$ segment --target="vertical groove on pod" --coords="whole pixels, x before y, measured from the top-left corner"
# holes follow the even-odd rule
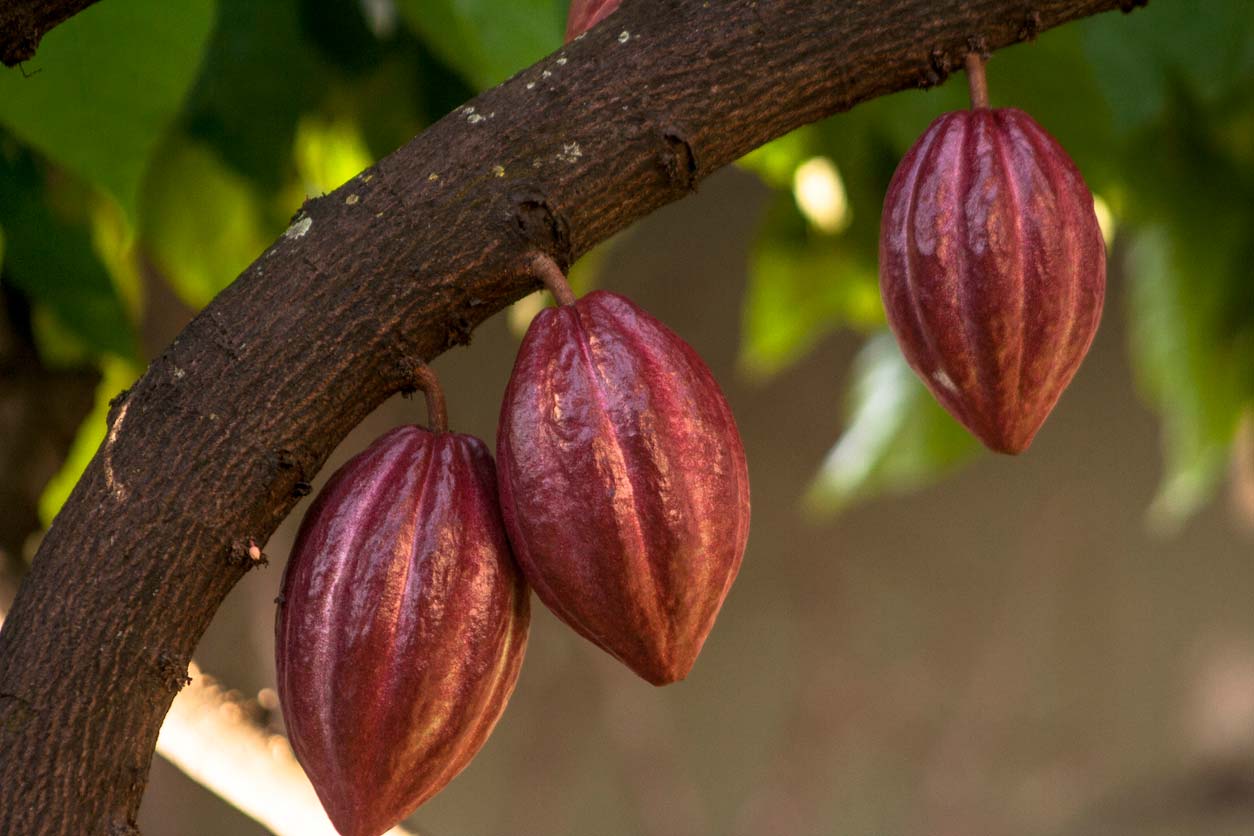
[[[998,180],[1008,192],[1010,211],[1001,213],[1012,219],[1013,245],[1017,268],[1014,274],[1018,288],[1018,355],[1012,366],[1015,376],[1013,384],[1007,387],[1007,393],[1013,393],[1012,418],[1020,418],[1024,413],[1023,383],[1031,374],[1025,374],[1025,366],[1032,353],[1028,344],[1028,316],[1035,306],[1031,297],[1039,292],[1038,283],[1029,288],[1028,241],[1024,231],[1021,212],[1015,210],[1023,205],[1024,193],[1015,168],[1008,156],[1003,133],[1000,129],[1004,122],[1004,110],[990,111],[991,118],[998,129],[990,132],[990,144],[1000,169]],[[1003,428],[1011,431],[1012,437],[1006,439],[1013,447],[1018,445],[1021,420],[1013,420],[1011,424]]]
[[[619,526],[618,530],[629,535],[636,547],[637,566],[633,566],[628,573],[640,568],[647,572],[650,588],[658,588],[656,574],[648,557],[648,545],[640,523],[641,517],[639,511],[641,500],[626,463],[626,456],[616,432],[606,399],[605,385],[607,381],[596,361],[590,342],[589,329],[583,318],[587,315],[586,305],[570,306],[572,322],[577,333],[581,357],[585,364],[590,385],[603,419],[605,433],[612,441],[616,462],[614,470],[621,474],[631,495],[631,505],[637,512],[631,515],[610,514]],[[642,600],[637,587],[626,603],[647,623],[650,636],[664,634],[665,630],[657,630],[662,621],[657,600]],[[629,517],[627,531],[621,526],[625,517]]]
[[[1061,249],[1058,261],[1068,266],[1068,273],[1065,282],[1059,281],[1059,285],[1065,285],[1068,301],[1061,309],[1067,311],[1065,331],[1055,336],[1053,364],[1042,388],[1047,391],[1057,390],[1053,402],[1042,406],[1047,412],[1061,394],[1060,380],[1065,383],[1078,367],[1085,351],[1074,352],[1070,345],[1080,313],[1079,308],[1083,298],[1080,292],[1080,271],[1086,267],[1079,244],[1077,223],[1052,224],[1052,229],[1062,228],[1062,239],[1055,242]],[[1075,209],[1092,212],[1091,207],[1075,206],[1075,194],[1069,183],[1060,182],[1058,165],[1039,166],[1053,191],[1057,212],[1079,219],[1084,214],[1074,214]],[[1033,149],[1035,158],[1045,160],[1063,156],[1052,140],[1039,134],[1039,130],[1031,120],[1015,118],[1011,120],[1015,129]]]
[[[985,371],[979,333],[972,334],[972,328],[979,329],[981,317],[976,317],[973,308],[978,305],[971,296],[989,290],[974,279],[976,270],[968,253],[970,241],[969,197],[972,189],[972,174],[975,166],[971,164],[978,152],[979,131],[975,126],[981,116],[982,111],[977,111],[966,118],[955,120],[960,132],[950,177],[954,193],[954,227],[952,234],[954,260],[951,269],[944,271],[957,301],[957,311],[963,342],[963,360],[969,374],[973,376],[975,386],[968,390],[969,396],[978,393],[979,398],[971,398],[973,407],[982,425],[996,424],[996,393]]]
[[[957,384],[947,357],[939,350],[928,322],[923,314],[919,297],[919,284],[915,279],[925,271],[916,263],[917,243],[916,220],[920,188],[919,174],[933,162],[933,155],[943,144],[942,139],[956,118],[942,117],[943,121],[936,124],[935,129],[926,136],[927,145],[920,150],[917,166],[908,181],[909,192],[905,221],[904,273],[908,300],[920,335],[942,374],[955,385]],[[965,404],[932,378],[932,370],[924,368],[919,370],[925,377],[925,383],[934,391],[944,392],[944,400],[965,417]],[[911,357],[909,352],[903,352],[913,364],[919,358]]]

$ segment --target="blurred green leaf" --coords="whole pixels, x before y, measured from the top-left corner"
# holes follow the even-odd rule
[[[177,136],[167,139],[155,156],[141,196],[141,231],[146,252],[185,303],[196,309],[205,305],[259,255],[277,231],[266,226],[261,208],[249,181],[225,166],[210,148]]]
[[[1140,234],[1129,253],[1131,356],[1143,390],[1162,416],[1165,472],[1159,492],[1150,510],[1152,522],[1164,529],[1174,528],[1209,499],[1222,475],[1243,408],[1254,403],[1254,318],[1246,289],[1245,320],[1236,331],[1224,325],[1234,303],[1243,304],[1225,293],[1225,282],[1215,280],[1222,270],[1237,268],[1204,241],[1188,247],[1169,236],[1163,228],[1155,227]]]
[[[805,126],[757,148],[736,162],[739,167],[757,173],[766,184],[777,189],[791,189],[794,173],[799,165],[814,154],[819,142],[815,126]]]
[[[334,190],[372,164],[374,160],[356,124],[348,120],[335,120],[307,117],[300,121],[295,140],[295,162],[307,195],[313,196]]]
[[[226,162],[268,190],[279,187],[290,174],[293,140],[300,115],[311,108],[328,82],[327,69],[302,32],[296,0],[217,0],[218,14],[200,78],[189,99],[186,121],[190,133],[209,142]]]
[[[901,492],[917,488],[941,477],[982,450],[977,441],[939,406],[904,360],[891,333],[884,330],[867,341],[856,358],[847,399],[846,429],[826,458],[807,492],[805,503],[808,511],[817,515],[837,513],[852,502],[886,492]]]
[[[849,325],[864,331],[882,324],[884,317],[874,265],[861,262],[836,248],[794,249],[767,241],[751,257],[748,286],[745,299],[740,363],[745,372],[756,377],[765,377],[776,373],[801,357],[837,325]]]
[[[93,246],[91,199],[87,190],[68,180],[59,172],[42,170],[31,154],[0,136],[0,222],[6,230],[5,271],[15,285],[34,302],[43,304],[88,351],[110,353],[133,358],[137,351],[135,335],[121,294]]]
[[[748,374],[762,378],[776,373],[804,355],[825,335],[843,326],[865,331],[883,324],[883,316],[878,287],[878,225],[882,195],[895,165],[895,154],[873,119],[852,112],[827,123],[797,131],[760,149],[742,163],[781,191],[767,213],[750,257],[749,282],[744,304],[740,365]],[[810,180],[833,180],[812,190]]]
[[[18,68],[0,70],[0,123],[53,160],[108,191],[132,217],[139,183],[152,148],[178,111],[196,73],[212,22],[213,0],[170,3],[163,0],[112,0],[92,6],[52,30],[41,44],[37,58],[25,66],[26,77]]]
[[[1171,89],[1181,85],[1205,103],[1217,103],[1237,95],[1243,97],[1254,77],[1254,6],[1247,0],[1210,0],[1201,12],[1197,4],[1184,2],[1155,3],[1129,16],[1099,15],[1086,20],[1081,27],[1084,46],[1119,132],[1136,131],[1164,114]]]
[[[494,0],[398,0],[398,7],[407,22],[442,60],[462,74],[465,79],[481,90],[491,87],[529,66],[562,45],[567,4],[562,0],[517,0],[513,3]]]
[[[82,423],[61,468],[45,487],[39,501],[39,517],[46,528],[62,507],[105,438],[110,400],[135,381],[139,375],[139,370],[129,362],[114,358],[107,358],[101,365],[102,379],[97,388],[95,402],[92,410]]]

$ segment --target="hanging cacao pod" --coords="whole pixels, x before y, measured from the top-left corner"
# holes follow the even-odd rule
[[[684,678],[692,667],[740,565],[749,532],[749,491],[745,455],[731,411],[706,365],[682,339],[624,297],[599,290],[540,313],[531,324],[521,346],[504,399],[497,443],[501,502],[514,553],[538,596],[560,619],[657,686]]]
[[[475,437],[408,426],[387,433],[335,473],[305,516],[284,577],[276,628],[278,691],[292,746],[336,828],[345,836],[376,836],[389,829],[459,773],[484,743],[514,687],[524,653],[529,617],[529,591],[511,558],[497,500],[494,467],[485,445]]]
[[[1077,370],[1094,337],[1099,322],[1105,291],[1105,248],[1089,191],[1075,165],[1056,141],[1021,110],[976,108],[940,116],[905,156],[892,178],[883,207],[880,244],[881,290],[889,323],[907,360],[941,404],[986,445],[997,452],[1018,453],[1026,449]]]

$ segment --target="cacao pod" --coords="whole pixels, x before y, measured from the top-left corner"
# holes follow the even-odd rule
[[[591,28],[619,7],[621,0],[571,0],[569,8],[565,39],[567,43]]]
[[[497,445],[502,508],[515,555],[539,597],[560,619],[657,686],[684,678],[691,669],[740,566],[749,531],[749,490],[745,455],[731,411],[706,365],[681,338],[622,296],[598,290],[574,302],[542,311],[532,322],[522,344],[504,398]]]
[[[1105,248],[1090,193],[1077,168],[1057,142],[1029,116],[1020,110],[976,108],[940,116],[905,156],[892,178],[883,207],[880,244],[881,291],[889,323],[907,360],[941,404],[987,446],[998,452],[1017,453],[1026,449],[1077,370],[1092,341],[1099,322],[1105,292]]]
[[[529,619],[529,591],[511,557],[499,509],[493,463],[483,442],[470,436],[406,426],[387,433],[335,473],[305,516],[284,577],[276,628],[278,691],[292,746],[336,828],[345,836],[377,836],[393,826],[460,772],[486,740],[513,690],[524,653]]]

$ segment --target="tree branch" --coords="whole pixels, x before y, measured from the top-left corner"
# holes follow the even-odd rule
[[[293,505],[336,443],[375,406],[412,380],[413,365],[467,341],[475,325],[539,285],[527,267],[534,252],[550,253],[563,266],[616,231],[695,188],[700,179],[774,137],[868,99],[906,88],[938,84],[961,60],[973,38],[991,51],[1075,18],[1130,4],[1128,0],[962,0],[647,2],[636,0],[577,41],[459,109],[333,193],[305,204],[285,234],[194,320],[112,410],[106,440],[45,539],[0,637],[0,833],[126,833],[133,823],[160,723],[180,685],[193,649],[223,597],[249,568],[248,541],[264,542]]]
[[[43,36],[53,28],[98,1],[96,0],[0,0],[0,62],[9,67],[33,58]]]

